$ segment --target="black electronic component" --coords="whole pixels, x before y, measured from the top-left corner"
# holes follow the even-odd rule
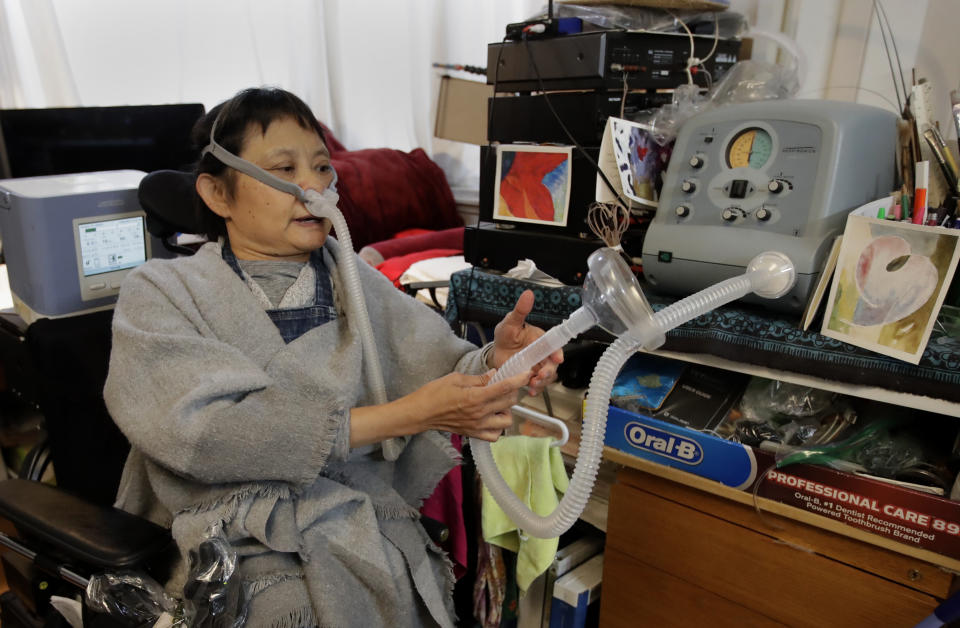
[[[551,38],[513,42],[497,42],[488,45],[487,82],[495,85],[498,92],[540,91],[541,87],[537,74],[545,90],[594,89],[618,90],[623,88],[625,77],[628,89],[672,89],[688,81],[686,69],[690,52],[690,39],[686,34],[642,32],[598,31]],[[740,39],[717,39],[715,53],[703,64],[715,83],[739,60]],[[694,37],[695,57],[706,59],[714,43],[713,37]],[[704,87],[708,86],[709,80],[700,72],[693,74],[695,82]],[[530,63],[531,55],[535,59],[537,73]]]
[[[622,92],[585,92],[552,93],[548,96],[540,95],[522,95],[506,98],[491,98],[489,104],[491,114],[488,129],[488,141],[505,143],[525,142],[569,144],[570,140],[546,103],[547,97],[559,117],[578,143],[585,146],[599,146],[609,116],[620,117],[623,107],[623,117],[629,118],[642,110],[653,109],[671,102],[672,94],[661,92],[642,92],[628,93],[624,105]]]
[[[505,229],[490,222],[482,222],[476,226],[467,226],[464,236],[464,254],[466,261],[480,268],[492,269],[505,272],[516,266],[519,260],[527,258],[535,260],[538,269],[569,285],[581,284],[588,270],[586,261],[590,254],[606,244],[596,238],[583,238],[555,233],[537,232],[515,229]],[[628,257],[639,259],[642,249],[643,230],[629,230],[622,239],[622,245]]]

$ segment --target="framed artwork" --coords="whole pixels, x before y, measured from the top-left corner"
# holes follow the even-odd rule
[[[960,231],[852,215],[847,220],[821,333],[826,336],[915,364],[920,360],[958,262]]]
[[[495,220],[563,226],[567,225],[570,197],[572,162],[572,147],[524,145],[499,145],[497,149],[497,160],[493,215]]]
[[[622,193],[631,200],[642,205],[657,207],[656,183],[658,178],[668,163],[672,152],[672,143],[662,147],[654,140],[649,127],[645,125],[618,118],[610,117],[608,121],[608,132],[612,140],[611,144],[616,162]]]

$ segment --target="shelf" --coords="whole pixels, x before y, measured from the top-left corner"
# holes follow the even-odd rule
[[[656,350],[652,354],[668,358],[776,380],[882,402],[905,407],[956,417],[960,417],[960,403],[930,397],[895,391],[878,387],[846,383],[755,365],[738,362],[708,354],[701,354]]]

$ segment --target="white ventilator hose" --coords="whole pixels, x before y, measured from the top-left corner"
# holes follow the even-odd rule
[[[345,218],[337,206],[333,195],[327,195],[327,190],[321,193],[311,189],[305,192],[305,204],[312,215],[331,220],[340,246],[340,254],[337,260],[345,286],[345,292],[348,302],[348,315],[359,334],[364,358],[363,363],[368,384],[372,391],[373,400],[377,404],[387,403],[387,395],[374,336],[357,268],[357,256],[354,251],[351,236]]]
[[[626,331],[602,355],[591,377],[584,413],[578,456],[568,489],[553,512],[543,517],[534,513],[513,493],[497,469],[489,442],[471,437],[470,444],[475,462],[485,485],[499,505],[524,534],[540,538],[554,538],[569,529],[581,515],[593,489],[602,455],[609,399],[614,381],[627,358],[639,349],[655,350],[668,331],[713,309],[754,292],[772,298],[787,293],[792,286],[794,278],[792,263],[788,269],[772,264],[757,263],[760,254],[745,274],[721,282],[672,304],[654,315],[653,322],[641,338]],[[495,374],[490,384],[528,370],[588,328],[582,306],[569,318],[507,361]],[[788,271],[790,276],[787,283],[784,276]]]

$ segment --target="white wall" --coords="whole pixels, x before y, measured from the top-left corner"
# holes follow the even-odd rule
[[[847,100],[897,110],[897,97],[874,6],[873,0],[732,0],[731,8],[744,13],[753,25],[765,30],[780,30],[794,38],[806,56],[807,77],[797,97]],[[953,41],[960,36],[960,3],[955,0],[883,0],[882,4],[892,29],[904,77],[909,87],[914,67],[918,78],[925,78],[932,84],[934,114],[946,136],[955,140],[957,133],[949,115],[949,91],[960,88],[960,65]],[[770,45],[760,45],[754,58],[769,61],[779,57]],[[895,64],[896,77],[899,82],[900,73]]]

